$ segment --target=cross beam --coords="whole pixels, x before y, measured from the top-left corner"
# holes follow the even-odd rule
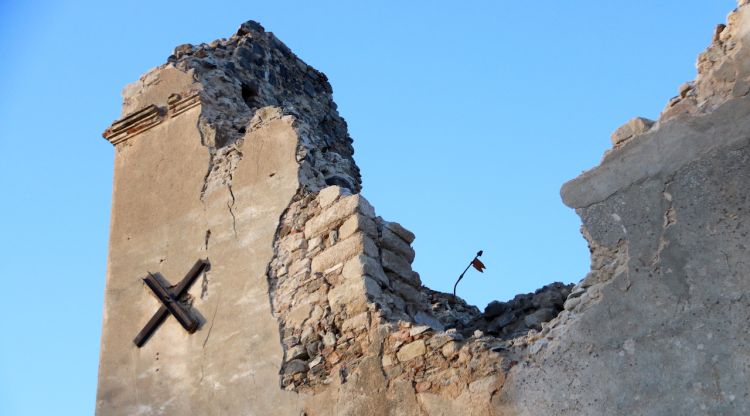
[[[149,273],[143,280],[146,285],[152,290],[161,303],[159,310],[155,313],[145,326],[138,334],[133,341],[138,348],[142,347],[149,338],[161,324],[170,314],[174,316],[187,332],[192,333],[197,329],[199,323],[190,313],[188,309],[178,301],[185,294],[197,277],[207,270],[210,266],[208,260],[201,259],[196,262],[179,284],[172,288],[165,287],[153,274]]]

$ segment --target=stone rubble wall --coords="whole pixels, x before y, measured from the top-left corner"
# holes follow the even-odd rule
[[[415,236],[399,225],[376,216],[373,208],[363,197],[332,185],[317,194],[309,194],[293,203],[282,218],[275,246],[276,255],[269,268],[269,283],[273,308],[280,325],[281,339],[285,352],[281,373],[282,388],[300,391],[316,390],[331,383],[331,377],[345,378],[366,357],[376,355],[389,382],[397,380],[415,383],[418,392],[452,390],[455,395],[460,392],[461,381],[467,385],[481,378],[501,375],[510,362],[497,352],[507,348],[508,344],[479,332],[466,336],[460,331],[482,316],[477,309],[447,295],[440,295],[423,287],[418,274],[410,268],[415,255],[410,245]],[[473,358],[477,365],[465,366]]]
[[[514,339],[525,336],[536,331],[543,331],[546,335],[547,323],[563,311],[566,301],[571,293],[574,284],[567,285],[557,282],[545,286],[532,293],[516,295],[513,299],[507,302],[494,301],[487,305],[483,314],[476,317],[467,327],[475,330],[479,330],[490,335],[506,339]]]

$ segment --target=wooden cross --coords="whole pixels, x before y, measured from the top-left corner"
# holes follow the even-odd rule
[[[162,304],[158,310],[133,340],[134,344],[139,348],[144,344],[160,325],[171,313],[187,332],[192,333],[197,329],[199,322],[191,315],[189,311],[179,300],[188,290],[197,277],[209,268],[209,261],[201,259],[197,261],[180,283],[174,287],[165,287],[154,275],[149,272],[147,277],[143,278],[144,283],[151,289]]]

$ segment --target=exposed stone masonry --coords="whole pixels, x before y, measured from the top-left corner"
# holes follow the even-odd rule
[[[200,126],[206,145],[216,149],[232,145],[243,136],[250,120],[260,108],[275,107],[284,115],[294,116],[300,141],[297,157],[301,165],[301,178],[305,187],[313,191],[328,185],[340,185],[357,192],[360,188],[360,173],[352,158],[354,152],[345,122],[338,114],[332,98],[332,90],[325,75],[304,63],[271,33],[255,22],[249,21],[242,25],[235,35],[226,40],[218,40],[207,44],[178,46],[169,61],[183,71],[193,70],[202,85],[211,87],[202,89],[201,97],[203,105]],[[218,152],[214,165],[220,165],[224,160]]]
[[[485,333],[505,339],[509,339],[524,336],[531,330],[542,331],[542,325],[556,317],[563,310],[564,304],[574,285],[573,284],[565,285],[559,282],[551,284],[539,289],[534,293],[518,295],[508,302],[493,301],[485,309],[484,314],[475,318],[468,327],[478,329]]]
[[[411,245],[415,236],[400,225],[376,216],[373,208],[362,196],[332,185],[317,194],[308,194],[294,202],[282,219],[275,246],[276,256],[270,265],[269,278],[273,308],[279,320],[285,354],[282,370],[282,388],[305,390],[332,383],[331,377],[343,378],[367,356],[379,356],[381,370],[390,381],[414,382],[418,391],[437,392],[452,388],[457,395],[461,387],[490,376],[499,389],[503,372],[513,365],[510,351],[514,345],[492,335],[502,335],[504,339],[524,336],[533,328],[539,330],[560,311],[572,285],[553,284],[528,295],[519,295],[508,303],[492,302],[484,315],[454,296],[429,290],[422,286],[419,275],[410,268],[415,255]]]

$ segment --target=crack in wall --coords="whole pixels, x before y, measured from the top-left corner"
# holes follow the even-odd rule
[[[205,349],[212,331],[215,321],[216,316],[221,302],[221,297],[217,298],[217,302],[213,312],[208,330],[208,331],[204,340],[202,344],[202,348]]]
[[[232,218],[232,227],[234,234],[236,240],[238,238],[237,229],[237,219],[234,211],[234,207],[236,200],[232,189],[231,182],[231,174],[229,177],[230,182],[227,183],[227,187],[229,194],[231,198],[231,201],[227,202],[227,206],[230,214]]]
[[[208,271],[207,271],[203,273],[201,284],[201,289],[200,298],[201,300],[205,299],[208,295],[208,282],[209,284],[208,275]]]

